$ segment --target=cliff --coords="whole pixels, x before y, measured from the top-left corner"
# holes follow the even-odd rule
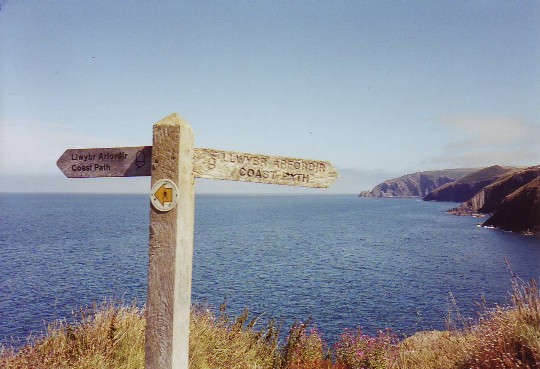
[[[464,202],[459,206],[448,211],[449,213],[457,215],[472,215],[487,214],[495,212],[506,197],[508,195],[537,178],[540,177],[540,166],[536,166],[517,171],[505,176],[488,185],[478,192],[471,198]]]
[[[506,197],[500,206],[490,218],[482,224],[484,226],[493,227],[509,231],[531,234],[540,235],[540,178],[537,178],[525,185],[521,187]]]
[[[364,191],[359,194],[360,197],[422,197],[431,191],[441,186],[455,181],[479,169],[448,169],[446,170],[430,171],[418,172],[405,175],[400,177],[387,180],[374,187],[371,191]]]
[[[423,201],[439,201],[462,202],[466,201],[474,196],[478,192],[485,187],[507,175],[521,169],[513,167],[505,167],[496,165],[481,169],[467,175],[451,183],[446,184],[433,190],[424,197]]]

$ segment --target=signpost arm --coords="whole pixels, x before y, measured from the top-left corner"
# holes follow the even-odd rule
[[[194,215],[193,130],[178,115],[172,114],[154,125],[151,178],[152,186],[159,180],[168,179],[176,184],[178,191],[178,204],[171,210],[164,213],[151,206],[147,307],[146,305],[146,369],[187,369],[189,360],[189,334],[193,245]]]
[[[151,197],[148,282],[146,313],[146,369],[189,369],[189,342],[194,225],[194,177],[322,188],[329,187],[338,177],[338,172],[329,162],[207,149],[194,149],[192,128],[175,113],[153,125],[153,147],[134,147],[67,149],[57,161],[57,166],[69,178],[119,177],[151,175],[152,193]]]

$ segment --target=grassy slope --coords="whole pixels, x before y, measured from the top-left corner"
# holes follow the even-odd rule
[[[192,310],[190,349],[190,368],[267,368],[286,369],[411,368],[440,369],[491,368],[540,368],[540,293],[534,280],[526,285],[516,283],[511,305],[484,312],[481,319],[473,323],[458,319],[449,331],[421,332],[401,341],[391,332],[381,332],[375,336],[364,335],[360,329],[345,331],[334,345],[328,347],[316,329],[308,324],[297,323],[291,328],[286,342],[278,343],[278,326],[273,322],[262,328],[257,328],[257,319],[249,319],[247,312],[233,320],[223,314],[216,316],[203,306]],[[46,335],[28,344],[17,353],[10,349],[2,349],[0,353],[0,368],[108,368],[127,369],[144,368],[144,312],[135,306],[116,306],[110,303],[77,312],[77,324],[57,323],[50,326]]]
[[[498,209],[506,196],[540,176],[540,166],[535,166],[505,175],[496,181],[485,187],[472,197],[455,208],[449,210],[448,212],[459,215],[487,214],[492,213]]]
[[[473,169],[469,168],[461,168],[457,169],[448,169],[410,173],[399,177],[386,180],[376,186],[371,190],[361,192],[359,196],[366,197],[379,197],[381,193],[385,193],[385,196],[396,196],[400,197],[405,196],[422,196],[426,193],[422,190],[415,194],[409,193],[416,190],[413,189],[416,187],[421,186],[420,181],[421,177],[435,182],[441,177],[448,177],[457,180],[478,170],[478,168]]]
[[[506,230],[540,235],[540,177],[521,187],[506,197],[500,206],[491,217],[487,221],[482,224],[485,226],[494,226],[501,229]]]

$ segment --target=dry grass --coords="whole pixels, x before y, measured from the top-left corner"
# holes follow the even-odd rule
[[[57,322],[50,324],[44,337],[29,340],[29,343],[17,352],[12,349],[0,349],[0,367],[8,369],[61,369],[65,368],[88,369],[144,369],[144,356],[145,326],[144,311],[134,304],[128,307],[109,302],[73,313],[77,323]],[[278,346],[278,331],[272,321],[263,331],[254,330],[256,319],[249,320],[246,312],[232,321],[224,312],[218,318],[203,306],[192,309],[190,332],[190,368],[198,369],[215,368],[255,368],[260,369],[273,368],[279,359]]]
[[[397,368],[440,369],[533,369],[540,368],[540,293],[536,281],[532,280],[527,284],[514,280],[512,300],[510,306],[497,308],[484,311],[478,322],[471,323],[463,319],[449,331],[443,332],[427,332],[419,333],[405,340],[401,343]]]
[[[433,331],[431,332],[420,332],[404,340],[400,345],[398,359],[395,367],[400,368],[433,369],[447,369],[459,367],[457,366],[466,360],[466,354],[463,348],[467,347],[467,338],[456,332],[447,332]]]
[[[192,312],[190,331],[190,369],[220,368],[240,369],[245,368],[270,369],[278,366],[279,361],[278,340],[279,331],[274,321],[270,321],[264,329],[256,330],[257,318],[250,319],[247,310],[237,318],[231,320],[226,314],[224,308],[220,309],[221,313],[217,318],[209,309],[202,307],[196,307]]]
[[[127,307],[108,302],[74,313],[74,317],[78,322],[73,324],[66,322],[57,322],[50,324],[44,337],[33,339],[17,353],[10,349],[4,349],[0,355],[0,366],[4,368],[23,369],[67,368],[88,369],[92,368],[119,369],[144,368],[144,339],[145,323],[143,311],[134,304]]]
[[[468,357],[462,368],[485,369],[505,369],[524,368],[529,369],[540,368],[540,295],[537,283],[533,280],[528,284],[524,285],[515,283],[511,308],[500,307],[487,313],[477,325],[468,329],[469,335],[475,338],[468,350]]]
[[[274,369],[381,369],[386,368],[409,369],[527,369],[540,368],[540,294],[537,283],[533,280],[528,283],[515,283],[510,306],[486,310],[478,321],[473,322],[454,316],[448,331],[420,332],[400,342],[392,332],[385,331],[373,336],[366,335],[359,329],[345,331],[333,346],[327,345],[315,327],[307,323],[294,323],[285,342],[279,343],[279,326],[272,320],[260,329],[257,318],[250,318],[247,311],[233,319],[227,316],[224,307],[218,316],[202,305],[192,310],[190,345],[190,368]],[[144,369],[144,338],[145,324],[143,310],[134,305],[127,307],[110,302],[79,311],[75,316],[77,323],[58,322],[51,325],[44,336],[33,340],[17,352],[5,348],[0,350],[0,367],[8,369],[74,368],[125,369]]]

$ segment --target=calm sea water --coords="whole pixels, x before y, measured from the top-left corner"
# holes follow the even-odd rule
[[[540,277],[540,239],[476,227],[477,218],[448,216],[444,211],[454,205],[447,203],[428,203],[413,199],[373,199],[350,196],[221,196],[204,195],[196,197],[196,226],[192,300],[218,307],[226,298],[230,315],[238,314],[247,306],[253,313],[284,320],[286,329],[295,319],[304,320],[310,317],[328,340],[332,341],[343,329],[361,326],[369,332],[388,327],[405,334],[428,329],[444,329],[446,316],[452,307],[449,296],[453,293],[462,314],[475,317],[478,310],[476,303],[483,295],[489,304],[506,302],[512,281],[504,261],[507,257],[514,272],[524,279]],[[44,330],[45,322],[71,317],[71,311],[110,298],[120,298],[129,303],[135,299],[144,304],[146,293],[149,199],[142,195],[67,195],[1,194],[0,202],[0,341],[12,344],[11,338],[23,340],[30,333]]]

